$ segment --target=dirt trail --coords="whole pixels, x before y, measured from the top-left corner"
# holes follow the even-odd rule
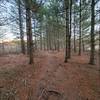
[[[33,97],[37,96],[37,97],[41,96],[42,91],[45,89],[48,91],[56,91],[60,93],[63,97],[66,100],[99,100],[100,98],[100,90],[99,88],[100,84],[100,80],[99,73],[95,68],[94,70],[92,69],[96,67],[94,66],[89,68],[89,66],[90,65],[86,64],[86,60],[84,57],[84,59],[79,57],[78,59],[72,58],[72,59],[68,64],[64,64],[63,61],[63,57],[65,57],[61,54],[58,54],[46,53],[47,57],[42,62],[41,67],[41,71],[39,71],[39,78],[37,78],[38,80],[36,87],[36,94],[38,94],[38,96],[36,95]],[[36,97],[34,100],[38,100]],[[54,99],[49,99],[52,100]]]
[[[63,61],[64,56],[63,53],[49,52],[43,52],[38,55],[38,57],[36,54],[35,60],[35,64],[34,66],[30,66],[26,63],[27,59],[28,58],[24,56],[24,57],[22,60],[18,65],[19,59],[19,57],[16,58],[16,61],[14,61],[10,62],[10,66],[14,64],[18,66],[16,66],[10,68],[14,68],[13,72],[14,71],[17,70],[16,75],[16,79],[14,75],[13,75],[14,80],[13,84],[14,83],[13,87],[16,87],[18,95],[20,99],[21,100],[100,100],[100,72],[98,71],[96,66],[92,66],[88,65],[88,59],[87,57],[83,55],[82,57],[76,56],[72,57],[71,60],[68,61],[70,62],[65,64]],[[7,61],[3,62],[3,64],[6,62],[6,66],[7,66],[7,62],[9,62],[9,59],[7,59]],[[0,82],[2,82],[1,79]]]

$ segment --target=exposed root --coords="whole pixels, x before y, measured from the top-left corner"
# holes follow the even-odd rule
[[[50,100],[48,99],[52,100],[49,98],[52,96],[58,98],[57,100],[63,100],[63,96],[60,92],[53,90],[49,90],[43,89],[40,96],[39,96],[38,100]]]

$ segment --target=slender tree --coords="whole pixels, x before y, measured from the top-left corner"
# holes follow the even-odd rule
[[[74,11],[74,51],[76,54],[76,23],[75,19],[76,15],[75,14],[75,10]],[[73,8],[75,9],[75,7]]]
[[[74,46],[74,53],[76,53],[76,25],[77,27],[76,22],[76,14],[77,14],[76,10],[76,6],[75,3],[77,2],[74,2],[74,6],[73,9],[74,7],[73,14],[73,27],[74,39],[74,44],[73,42]]]
[[[91,37],[91,45],[90,58],[89,64],[93,65],[94,63],[95,65],[95,57],[94,59],[95,55],[95,38],[94,31],[95,17],[95,0],[92,0],[91,3],[91,35],[90,33]]]
[[[42,39],[43,41],[42,34],[42,23],[41,21],[40,30],[40,50],[42,50],[43,49],[42,44]]]
[[[69,6],[70,10],[70,19],[69,17],[70,21],[69,20],[70,24],[69,33],[68,44],[68,50],[69,54],[68,52],[68,58],[71,58],[71,37],[72,25],[72,0],[70,0],[70,8]]]
[[[18,0],[18,6],[19,18],[19,23],[20,33],[21,45],[21,51],[24,55],[25,53],[25,46],[24,37],[23,27],[23,23],[22,19],[23,21],[22,17],[22,13],[21,2],[22,1]]]
[[[65,5],[66,17],[66,42],[65,55],[65,63],[69,62],[68,61],[68,40],[69,28],[69,0],[67,1],[65,0]]]
[[[82,36],[81,31],[81,0],[80,1],[80,17],[79,30],[79,55],[81,55],[81,42],[82,44],[81,40]]]
[[[32,36],[33,38],[32,34],[32,30],[31,17],[31,4],[32,4],[31,0],[30,1],[26,1],[26,0],[25,1],[26,15],[26,27],[27,37],[27,41],[28,47],[27,45],[28,49],[29,56],[30,60],[29,58],[29,64],[32,64],[33,62],[33,41]]]
[[[100,65],[100,23],[99,25],[99,67]],[[100,21],[100,9],[99,11],[99,23]],[[99,69],[100,71],[100,68]]]

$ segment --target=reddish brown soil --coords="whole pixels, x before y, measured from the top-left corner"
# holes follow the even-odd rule
[[[23,55],[10,55],[2,57],[0,57],[0,93],[3,91],[11,91],[18,100],[100,100],[100,72],[98,71],[99,67],[95,65],[92,66],[88,64],[88,59],[87,55],[77,56],[78,55],[73,55],[69,62],[65,64],[64,61],[64,55],[61,51],[60,53],[54,52],[42,52],[40,53],[35,55],[35,60],[34,58],[35,64],[33,65],[29,65],[28,62],[28,57]]]

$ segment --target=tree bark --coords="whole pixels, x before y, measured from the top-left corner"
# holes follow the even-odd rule
[[[81,30],[81,0],[80,1],[80,20],[79,33],[79,57],[81,54],[81,45],[82,44],[81,37],[82,37]]]
[[[19,18],[19,25],[20,33],[21,45],[21,51],[24,55],[25,53],[25,48],[24,35],[23,29],[22,16],[22,12],[20,0],[18,0],[18,6]]]
[[[33,42],[32,35],[32,31],[31,18],[31,12],[30,8],[26,8],[26,27],[27,37],[27,41],[29,53],[30,60],[29,58],[29,64],[32,64],[33,62]]]
[[[91,7],[91,35],[90,33],[91,37],[91,47],[90,56],[90,60],[89,64],[94,65],[95,63],[95,57],[94,59],[95,53],[95,40],[94,31],[95,17],[95,10],[94,12],[95,6],[95,2],[96,1],[92,0]]]
[[[70,0],[70,27],[69,32],[68,45],[68,50],[69,54],[68,52],[68,58],[71,58],[71,35],[72,23],[71,25],[72,19],[72,0]]]
[[[42,21],[40,24],[40,50],[42,50],[43,49],[42,44],[42,39],[43,41],[42,36]]]
[[[75,16],[76,18],[75,14],[76,14],[74,10],[74,53],[76,53],[76,23]],[[75,5],[74,8],[75,10]]]
[[[99,71],[100,69],[100,24],[99,26]],[[99,22],[100,20],[100,14],[99,15]],[[100,10],[98,11],[100,12]]]
[[[83,53],[85,52],[85,46],[84,42],[85,42],[82,38],[82,41]]]
[[[65,55],[65,63],[69,62],[68,61],[68,40],[69,28],[69,1],[67,1],[65,0],[65,4],[66,16],[66,42]]]

